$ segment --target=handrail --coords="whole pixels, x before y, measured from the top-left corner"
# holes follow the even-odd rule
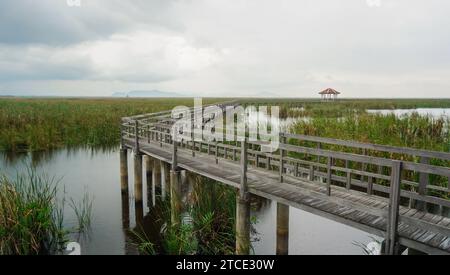
[[[439,159],[446,160],[450,160],[450,153],[435,151],[424,150],[405,147],[400,147],[367,143],[365,143],[354,141],[349,141],[330,138],[292,134],[283,133],[282,135],[288,138],[307,141],[343,146],[347,147],[365,149],[386,152],[393,153],[406,154],[415,156],[420,157],[426,157]]]
[[[122,141],[126,136],[138,154],[141,146],[142,139],[149,143],[157,143],[160,147],[171,148],[173,169],[177,169],[179,151],[192,152],[193,157],[198,153],[206,153],[214,158],[218,164],[220,159],[230,160],[230,152],[232,152],[232,161],[241,166],[241,181],[240,188],[247,188],[247,180],[246,175],[249,164],[257,169],[271,170],[279,174],[280,183],[307,173],[310,182],[317,183],[317,177],[321,178],[319,183],[325,188],[326,192],[322,194],[313,193],[321,198],[331,197],[337,188],[343,188],[358,193],[362,188],[367,190],[368,195],[380,197],[389,204],[386,209],[372,209],[362,203],[349,202],[333,196],[332,201],[339,205],[350,206],[355,209],[378,215],[388,221],[386,228],[386,252],[393,254],[398,233],[398,227],[401,222],[410,225],[419,224],[423,227],[441,233],[450,233],[449,228],[429,223],[416,218],[402,215],[399,210],[402,198],[450,208],[450,201],[442,197],[426,192],[426,190],[431,190],[436,193],[450,194],[450,167],[440,166],[430,164],[429,159],[450,160],[450,153],[365,143],[318,137],[281,133],[279,137],[280,142],[277,151],[271,153],[259,151],[265,145],[258,141],[239,141],[228,144],[221,141],[190,141],[183,139],[178,143],[172,136],[171,126],[177,121],[171,118],[168,111],[125,118],[122,121],[121,135]],[[420,163],[383,157],[379,157],[351,152],[346,152],[318,147],[309,147],[290,144],[288,139],[292,139],[384,152],[412,155],[421,158]],[[431,185],[428,180],[430,174],[437,176],[440,180],[448,178],[448,187]],[[403,178],[403,173],[411,171],[420,175],[420,182],[415,182],[408,178]],[[183,133],[182,137],[191,138],[192,133]],[[303,160],[301,156],[309,156]]]

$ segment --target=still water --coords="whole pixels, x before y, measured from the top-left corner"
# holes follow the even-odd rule
[[[119,151],[115,150],[64,149],[46,153],[41,153],[14,155],[0,153],[0,171],[12,177],[22,172],[32,164],[36,167],[37,171],[60,179],[60,184],[64,186],[67,199],[81,200],[86,191],[93,199],[92,225],[89,234],[80,240],[73,236],[73,240],[81,242],[82,254],[135,254],[136,250],[129,240],[122,227],[122,214],[119,169]],[[299,210],[291,208],[290,213],[290,254],[363,254],[363,250],[354,243],[362,243],[366,244],[372,240],[369,234]],[[276,204],[268,201],[258,210],[251,214],[257,217],[258,223],[254,226],[258,234],[254,237],[258,239],[253,245],[257,254],[275,254],[275,242]],[[133,158],[129,155],[129,164],[130,200],[133,200]],[[70,208],[66,206],[66,225],[72,227],[75,223],[75,217]],[[130,203],[130,214],[131,228],[134,228],[134,203]],[[148,204],[144,195],[144,205]],[[144,192],[147,186],[144,181]]]
[[[409,115],[413,113],[416,113],[422,116],[430,116],[434,118],[441,118],[450,117],[450,108],[419,108],[415,109],[387,109],[371,110],[367,110],[367,112],[372,113],[376,113],[385,115],[386,114],[393,114],[397,116]]]

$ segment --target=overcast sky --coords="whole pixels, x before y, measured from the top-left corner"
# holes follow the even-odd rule
[[[444,0],[201,0],[172,1],[166,0],[81,0],[81,6],[68,5],[78,0],[0,0],[0,94],[18,93],[22,94],[76,96],[108,96],[116,92],[135,90],[159,90],[197,96],[270,96],[311,97],[329,86],[341,91],[345,97],[450,97],[450,1]]]

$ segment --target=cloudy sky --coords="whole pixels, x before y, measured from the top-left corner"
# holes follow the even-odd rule
[[[450,97],[450,1],[444,0],[194,0],[0,0],[0,94],[18,94],[80,96],[108,96],[116,92],[135,90],[159,90],[197,96],[270,96],[311,97],[324,88],[334,87],[348,97]]]

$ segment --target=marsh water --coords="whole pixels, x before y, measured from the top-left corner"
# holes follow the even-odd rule
[[[367,110],[367,112],[372,113],[376,113],[385,115],[388,114],[393,114],[397,116],[410,115],[408,114],[416,113],[422,116],[430,116],[434,118],[449,117],[450,117],[450,108],[419,108],[415,109],[387,109],[371,110]]]
[[[119,153],[117,149],[103,150],[75,149],[65,149],[46,153],[22,154],[16,155],[2,154],[0,158],[1,171],[13,177],[18,173],[23,173],[31,164],[35,166],[37,171],[55,177],[64,186],[66,199],[80,200],[86,192],[93,198],[92,224],[89,233],[78,240],[74,234],[72,240],[81,242],[82,254],[136,254],[134,247],[122,226],[122,209],[119,170]],[[291,208],[290,215],[290,253],[295,254],[363,254],[362,249],[354,243],[369,243],[371,239],[369,235],[361,231]],[[275,244],[276,204],[268,201],[260,209],[251,213],[258,218],[255,228],[258,233],[255,237],[259,240],[253,244],[256,254],[275,254]],[[133,200],[133,157],[129,155],[130,200]],[[75,217],[70,208],[66,206],[66,223],[68,227],[74,226],[76,222]],[[130,228],[134,227],[134,203],[130,203]],[[147,204],[144,195],[144,206]]]
[[[61,191],[64,191],[66,199],[81,200],[84,194],[88,193],[93,199],[92,221],[91,228],[88,233],[82,236],[72,235],[72,240],[80,242],[82,249],[82,254],[135,254],[136,250],[123,226],[122,201],[120,187],[119,164],[119,154],[118,149],[111,149],[97,150],[85,148],[65,149],[41,153],[11,154],[0,152],[0,172],[13,177],[18,173],[24,173],[28,167],[33,166],[39,173],[45,173],[59,181]],[[363,250],[359,245],[371,242],[373,237],[367,233],[297,209],[290,208],[290,254],[364,254]],[[255,228],[257,233],[253,236],[255,240],[253,244],[255,254],[275,254],[276,202],[266,201],[259,209],[252,212],[257,221]],[[76,220],[73,212],[67,205],[65,209],[66,216],[65,223],[67,227],[75,226]],[[130,154],[129,162],[130,202],[133,200],[133,159]],[[130,224],[131,229],[135,226],[134,203],[129,202]],[[446,114],[450,113],[447,109],[440,112]],[[144,195],[144,205],[147,205],[146,199]],[[146,192],[146,185],[144,181],[144,192]]]

